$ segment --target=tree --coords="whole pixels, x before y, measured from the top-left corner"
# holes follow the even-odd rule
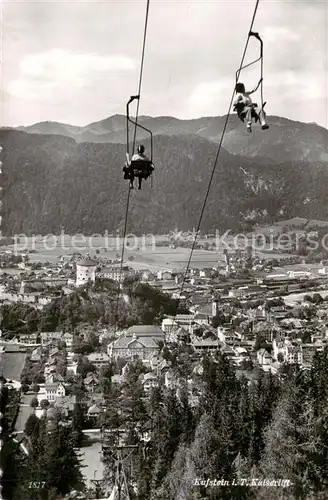
[[[77,373],[81,375],[83,379],[84,379],[89,372],[94,373],[97,371],[97,368],[91,363],[87,357],[83,357],[79,364],[78,365],[77,369]]]
[[[100,370],[100,383],[102,390],[104,394],[108,394],[110,392],[111,388],[111,378],[113,374],[113,369],[111,365],[107,367],[102,367]]]
[[[263,349],[268,350],[269,347],[264,337],[260,335],[256,338],[254,349],[255,352],[263,348]]]
[[[40,389],[40,386],[38,384],[34,384],[32,387],[32,391],[35,393],[38,393]]]
[[[314,293],[313,297],[312,298],[312,302],[316,304],[319,304],[323,302],[324,300],[322,296],[318,293]]]
[[[285,389],[273,414],[273,418],[267,429],[265,436],[265,448],[261,464],[261,471],[264,476],[269,475],[273,478],[283,477],[291,480],[293,484],[292,489],[295,498],[310,498],[317,490],[326,485],[327,475],[324,483],[321,483],[322,477],[320,477],[323,470],[319,465],[324,464],[327,459],[327,449],[318,431],[321,427],[320,422],[323,416],[316,416],[312,399],[310,396],[311,380],[307,375],[296,369],[286,382]]]
[[[29,385],[27,384],[22,384],[21,389],[24,394],[26,394],[29,390]]]
[[[175,455],[169,472],[164,479],[162,484],[158,490],[153,493],[152,498],[159,500],[174,500],[178,499],[185,500],[195,500],[202,497],[198,495],[197,487],[196,489],[194,485],[196,476],[194,474],[194,470],[190,466],[190,450],[188,446],[183,443],[179,447]]]
[[[39,435],[37,441],[37,445],[31,458],[33,461],[33,467],[31,467],[31,480],[45,482],[48,490],[54,489],[57,493],[57,497],[60,495],[65,495],[73,489],[81,489],[83,484],[79,458],[74,449],[73,439],[69,429],[58,426],[52,432],[48,432],[46,426],[40,426]]]
[[[180,406],[176,397],[173,391],[169,391],[163,402],[164,404],[154,409],[154,415],[155,421],[154,432],[152,440],[153,445],[151,451],[151,457],[153,465],[152,482],[152,490],[156,490],[160,485],[163,479],[170,469],[173,457],[178,447],[181,433],[181,415]],[[160,396],[160,392],[156,391],[153,395],[153,401],[156,396]]]
[[[219,326],[220,326],[225,323],[226,323],[226,318],[224,314],[220,312],[219,311],[216,315],[216,316],[213,317],[211,322],[213,327],[216,328]]]
[[[220,428],[212,416],[204,413],[201,417],[195,433],[195,437],[190,449],[190,460],[194,478],[200,478],[205,481],[212,478],[217,477],[218,471],[220,471],[220,477],[228,477],[231,481],[234,477],[234,472],[232,464],[233,455],[231,453],[233,444],[230,432],[226,426],[227,422],[225,423],[223,428]],[[201,498],[215,499],[217,498],[224,499],[244,499],[241,487],[222,487],[208,488],[201,485],[197,488]],[[223,420],[219,423],[222,424]]]
[[[241,369],[247,371],[252,371],[254,367],[253,361],[250,359],[243,359],[243,360],[241,364]]]
[[[41,409],[45,409],[49,408],[50,404],[48,400],[46,399],[42,400],[41,399],[40,405]]]
[[[83,439],[83,430],[85,422],[85,409],[80,402],[77,402],[74,406],[73,414],[72,419],[72,425],[74,440],[74,446],[78,447],[82,445]]]
[[[0,411],[2,416],[1,421],[1,459],[2,477],[0,477],[0,484],[3,486],[2,491],[3,498],[8,499],[15,498],[15,491],[19,484],[20,475],[18,470],[20,457],[19,446],[15,443],[11,437],[11,431],[8,420],[9,402],[9,389],[1,384],[0,393]],[[5,382],[5,379],[0,375],[1,382]]]
[[[38,406],[38,399],[35,397],[33,397],[31,401],[30,406],[33,408],[37,408]]]
[[[311,332],[307,330],[307,331],[304,332],[302,336],[302,342],[303,344],[310,343],[311,343],[312,339],[311,334]]]
[[[281,363],[284,362],[284,357],[282,353],[280,351],[277,356],[277,361]]]
[[[37,434],[39,429],[39,420],[36,416],[35,414],[31,414],[28,418],[25,425],[24,431],[27,436],[32,436],[33,434]]]

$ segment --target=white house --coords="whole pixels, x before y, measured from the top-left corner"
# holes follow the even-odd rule
[[[229,290],[228,295],[229,298],[240,298],[244,296],[247,292],[248,291],[248,287],[247,286],[245,287],[240,287],[236,289],[233,289]]]
[[[63,336],[61,340],[65,342],[67,348],[69,349],[72,348],[73,342],[73,335],[70,333],[66,332]]]
[[[258,363],[262,366],[271,365],[271,364],[273,361],[273,359],[271,355],[263,348],[257,351],[257,359]]]
[[[308,278],[312,275],[311,274],[310,272],[302,271],[288,271],[288,274],[290,278]]]
[[[141,382],[143,386],[143,388],[146,394],[148,394],[151,390],[153,388],[158,386],[158,381],[156,376],[152,373],[146,373],[143,377]]]
[[[87,356],[89,361],[98,368],[100,368],[103,366],[109,365],[110,359],[108,355],[105,353],[95,352],[93,353],[92,353]]]
[[[272,343],[273,347],[273,355],[275,359],[279,359],[278,358],[279,353],[281,353],[283,357],[285,363],[292,364],[302,364],[303,360],[302,346],[294,342],[294,343],[287,339],[284,339],[284,341],[278,341],[277,342],[275,338]]]
[[[123,335],[107,346],[109,356],[115,359],[120,358],[126,358],[131,360],[138,356],[143,362],[148,364],[150,360],[154,356],[159,354],[159,348],[158,343],[154,337],[139,336],[135,335],[131,338]]]
[[[119,264],[113,264],[113,265],[105,267],[106,268],[101,269],[97,275],[100,279],[110,279],[116,281],[124,281],[125,278],[129,276],[130,272],[128,266],[123,266],[122,269],[122,273],[121,270],[121,265]]]
[[[166,270],[164,271],[158,271],[157,276],[158,279],[161,280],[171,280],[172,278],[172,271]]]
[[[66,395],[66,391],[64,385],[60,382],[58,383],[44,384],[40,385],[40,389],[37,395],[39,406],[42,400],[48,400],[49,402],[53,402],[55,401],[57,397],[62,397]]]
[[[78,362],[74,362],[72,361],[67,363],[67,373],[70,373],[74,375],[75,377],[77,374],[77,372]]]
[[[236,336],[234,332],[231,330],[230,329],[219,326],[217,328],[217,335],[219,340],[224,343],[231,342],[235,339]]]
[[[63,332],[61,331],[57,332],[57,331],[53,332],[41,332],[40,337],[41,335],[41,344],[43,345],[49,342],[57,342],[61,340],[63,335]]]

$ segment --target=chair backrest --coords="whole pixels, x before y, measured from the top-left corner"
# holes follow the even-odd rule
[[[136,161],[131,161],[130,165],[131,167],[132,168],[139,171],[146,172],[150,174],[153,170],[153,166],[151,161],[149,160],[134,160]]]
[[[131,166],[135,167],[135,168],[139,167],[142,168],[146,166],[148,167],[151,163],[151,161],[149,160],[131,160]]]

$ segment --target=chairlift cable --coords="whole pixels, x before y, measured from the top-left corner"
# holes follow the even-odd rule
[[[223,128],[220,139],[218,149],[211,173],[203,204],[202,206],[200,215],[192,246],[187,263],[187,266],[184,275],[180,290],[178,301],[178,306],[184,289],[184,286],[187,278],[193,254],[197,240],[205,209],[217,165],[222,147],[222,145],[232,108],[235,92],[235,87],[234,87],[229,105],[228,111]],[[256,3],[246,43],[244,49],[239,69],[236,74],[237,84],[239,77],[239,75],[243,65],[248,47],[249,42],[256,16],[259,4],[259,0],[256,0]],[[177,313],[177,309],[173,317],[174,323]]]
[[[134,153],[135,150],[136,136],[138,117],[139,112],[140,100],[142,81],[143,75],[144,61],[145,55],[146,41],[148,24],[149,10],[150,0],[147,0],[146,11],[145,23],[144,28],[144,33],[143,42],[142,53],[140,69],[140,73],[138,90],[138,94],[139,98],[137,104],[137,108],[135,121],[136,123],[134,131],[134,135],[132,152]]]
[[[139,109],[141,89],[142,83],[144,62],[146,45],[146,40],[148,24],[149,10],[150,0],[147,0],[145,21],[141,60],[139,81],[138,90],[138,99],[136,115],[134,134],[133,147],[133,153],[135,149],[136,136],[137,124]],[[119,283],[119,289],[117,295],[116,307],[114,337],[117,331],[118,309],[119,302],[121,294],[121,286],[123,267],[123,263],[125,248],[125,242],[128,216],[130,196],[130,187],[128,187],[128,191],[126,205],[125,218],[123,236],[120,268]]]

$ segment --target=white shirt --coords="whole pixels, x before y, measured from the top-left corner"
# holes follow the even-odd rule
[[[132,158],[132,161],[150,161],[148,157],[146,155],[137,153],[138,154],[134,154]]]
[[[236,96],[236,98],[233,104],[235,105],[239,103],[242,103],[246,105],[246,106],[252,104],[252,101],[250,97],[248,92],[244,92],[246,93],[238,93]]]

